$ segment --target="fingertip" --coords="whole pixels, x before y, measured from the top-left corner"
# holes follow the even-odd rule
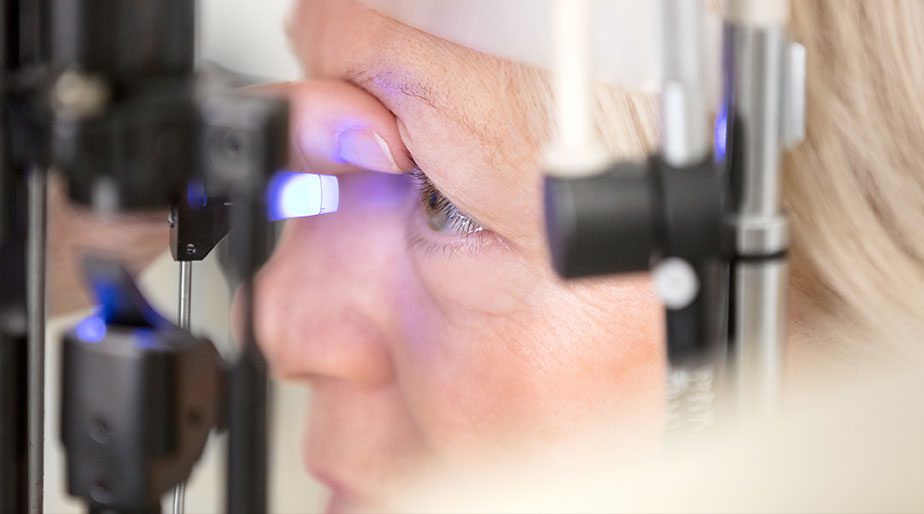
[[[364,170],[389,173],[401,173],[413,169],[414,163],[399,134],[395,115],[373,95],[351,84],[337,81],[308,81],[274,85],[269,89],[285,94],[291,100],[292,118],[292,158],[301,171],[342,173],[349,171]]]
[[[364,128],[346,130],[337,134],[335,151],[338,159],[362,169],[388,173],[402,173],[409,169],[407,163],[403,166],[397,162],[403,152],[393,150],[393,145],[388,142],[384,136],[373,130]]]

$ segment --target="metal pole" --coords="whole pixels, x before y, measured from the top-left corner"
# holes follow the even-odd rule
[[[738,407],[744,420],[755,421],[772,417],[778,407],[786,315],[784,294],[787,288],[786,254],[789,244],[789,223],[781,208],[781,174],[782,132],[781,127],[785,35],[783,27],[757,27],[731,24],[726,30],[733,58],[725,60],[733,68],[730,73],[734,103],[729,110],[732,130],[732,180],[741,185],[739,197],[735,198],[737,215],[735,221],[738,260],[733,271],[736,382],[739,393]]]
[[[739,412],[744,420],[758,422],[772,418],[779,408],[786,336],[788,277],[789,222],[781,206],[781,161],[784,148],[798,141],[802,116],[798,88],[789,86],[802,80],[797,68],[800,64],[791,49],[799,49],[789,41],[785,26],[788,15],[788,2],[780,0],[765,2],[739,0],[725,4],[725,110],[727,114],[728,158],[731,183],[739,185],[730,201],[733,212],[732,226],[735,236],[737,256],[733,272],[733,347]]]
[[[181,261],[179,264],[179,286],[178,317],[178,325],[183,329],[190,330],[191,308],[192,272],[192,261]],[[185,509],[185,491],[186,485],[184,481],[178,485],[174,490],[173,495],[173,510],[174,514],[183,514]]]
[[[190,330],[191,295],[192,283],[192,261],[181,261],[179,264],[179,292],[178,315],[178,323],[179,327],[185,330]]]
[[[557,132],[546,154],[546,164],[549,172],[564,177],[575,177],[591,175],[602,172],[612,159],[594,127],[594,100],[590,46],[591,4],[590,0],[555,0],[552,7],[554,90],[555,109]]]
[[[47,203],[47,173],[35,166],[29,174],[29,224],[27,244],[27,293],[29,326],[28,331],[28,394],[29,398],[28,411],[28,509],[31,514],[41,514],[43,510],[44,468],[45,360],[46,257],[47,223],[46,211]]]
[[[698,165],[708,158],[711,148],[708,127],[709,111],[703,69],[705,47],[703,29],[705,8],[703,0],[664,0],[662,5],[663,55],[664,71],[661,112],[662,135],[661,150],[665,162],[676,168]]]

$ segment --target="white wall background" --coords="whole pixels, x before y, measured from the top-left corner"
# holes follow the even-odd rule
[[[200,0],[200,35],[199,46],[202,58],[213,61],[235,71],[276,80],[295,80],[301,76],[299,66],[289,50],[284,27],[291,4],[291,0]]]

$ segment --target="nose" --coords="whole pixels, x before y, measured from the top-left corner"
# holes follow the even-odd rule
[[[274,255],[257,277],[255,314],[257,337],[273,373],[285,379],[316,381],[322,379],[336,379],[368,386],[380,385],[391,380],[393,373],[388,351],[388,342],[396,337],[395,295],[405,273],[403,214],[408,187],[404,177],[369,173],[341,176],[341,210],[333,215],[289,221]]]

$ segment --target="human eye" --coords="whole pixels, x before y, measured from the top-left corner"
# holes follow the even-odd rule
[[[416,205],[413,211],[415,220],[409,239],[410,246],[415,249],[421,249],[428,255],[453,256],[458,250],[467,250],[473,253],[483,248],[497,237],[476,219],[459,208],[440,191],[423,171],[416,169],[410,174],[416,188]]]
[[[421,170],[415,169],[411,174],[418,189],[420,205],[427,225],[431,230],[445,235],[466,237],[484,231],[485,227],[471,216],[465,213],[447,198],[443,194]]]

